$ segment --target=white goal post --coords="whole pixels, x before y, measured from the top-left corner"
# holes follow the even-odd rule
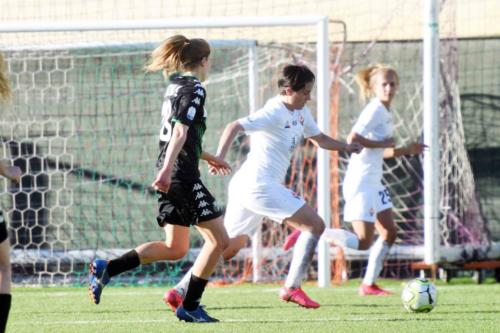
[[[423,105],[424,107],[423,118],[424,143],[429,147],[429,151],[424,153],[424,240],[425,255],[424,259],[427,264],[434,264],[438,262],[440,256],[439,251],[440,243],[438,226],[440,218],[439,214],[440,192],[440,185],[439,178],[440,174],[439,119],[438,91],[439,79],[439,19],[438,4],[436,0],[426,0],[424,8],[424,36],[423,73]]]

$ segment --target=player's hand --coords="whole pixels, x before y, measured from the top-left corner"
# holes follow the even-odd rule
[[[428,148],[428,146],[422,143],[414,142],[407,146],[408,154],[409,155],[418,155]]]
[[[166,193],[168,192],[171,184],[171,174],[172,173],[167,170],[163,169],[161,169],[156,178],[152,184],[152,187],[156,190],[161,192]]]
[[[15,183],[19,183],[22,172],[22,171],[19,167],[15,166],[9,166],[5,168],[5,176],[9,179]]]
[[[346,152],[351,153],[355,153],[357,154],[361,152],[363,148],[363,147],[360,143],[356,142],[353,142],[346,145]]]
[[[225,176],[230,174],[232,170],[231,166],[223,159],[217,156],[214,156],[214,158],[207,161],[208,165],[209,173],[212,175],[221,175]]]

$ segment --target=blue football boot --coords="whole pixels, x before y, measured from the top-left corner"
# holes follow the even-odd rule
[[[182,305],[177,308],[176,313],[177,318],[182,321],[188,322],[201,323],[210,323],[219,322],[219,320],[208,315],[203,306],[198,306],[195,310],[191,311],[186,311]]]
[[[89,296],[92,302],[96,304],[99,304],[102,291],[105,285],[109,284],[110,278],[107,271],[108,260],[96,259],[90,264],[89,271],[89,285],[88,290]]]

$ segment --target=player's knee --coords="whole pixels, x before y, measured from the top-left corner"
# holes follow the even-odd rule
[[[225,249],[228,247],[229,243],[229,239],[226,235],[218,237],[217,238],[212,240],[209,245],[212,247],[212,251],[220,253],[222,255]]]
[[[318,237],[322,235],[326,228],[324,223],[320,220],[319,222],[314,225],[313,232]]]
[[[386,240],[389,245],[395,244],[394,243],[397,237],[397,231],[395,228],[394,230],[391,230],[387,233]]]
[[[372,239],[368,239],[368,238],[361,237],[360,239],[359,237],[359,245],[358,249],[361,250],[366,250],[370,248],[372,244]]]
[[[392,228],[388,228],[381,232],[380,236],[390,245],[392,245],[395,241],[397,237],[397,231],[395,227],[390,227]]]
[[[222,250],[222,252],[226,250],[229,246],[230,244],[230,240],[228,236],[226,235],[224,235],[221,239],[219,243],[220,243],[220,247]]]

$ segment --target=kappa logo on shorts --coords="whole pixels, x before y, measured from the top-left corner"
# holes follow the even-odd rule
[[[169,205],[167,206],[163,209],[166,213],[170,214],[174,211],[175,207],[173,205]]]
[[[209,204],[204,200],[203,200],[199,202],[198,208],[203,208],[207,206]]]
[[[197,192],[195,197],[195,201],[196,200],[200,199],[206,196],[203,192]]]
[[[208,209],[204,209],[201,213],[200,216],[206,216],[212,214],[212,211]]]
[[[197,191],[203,188],[201,184],[197,183],[194,185],[192,192],[193,191]]]

